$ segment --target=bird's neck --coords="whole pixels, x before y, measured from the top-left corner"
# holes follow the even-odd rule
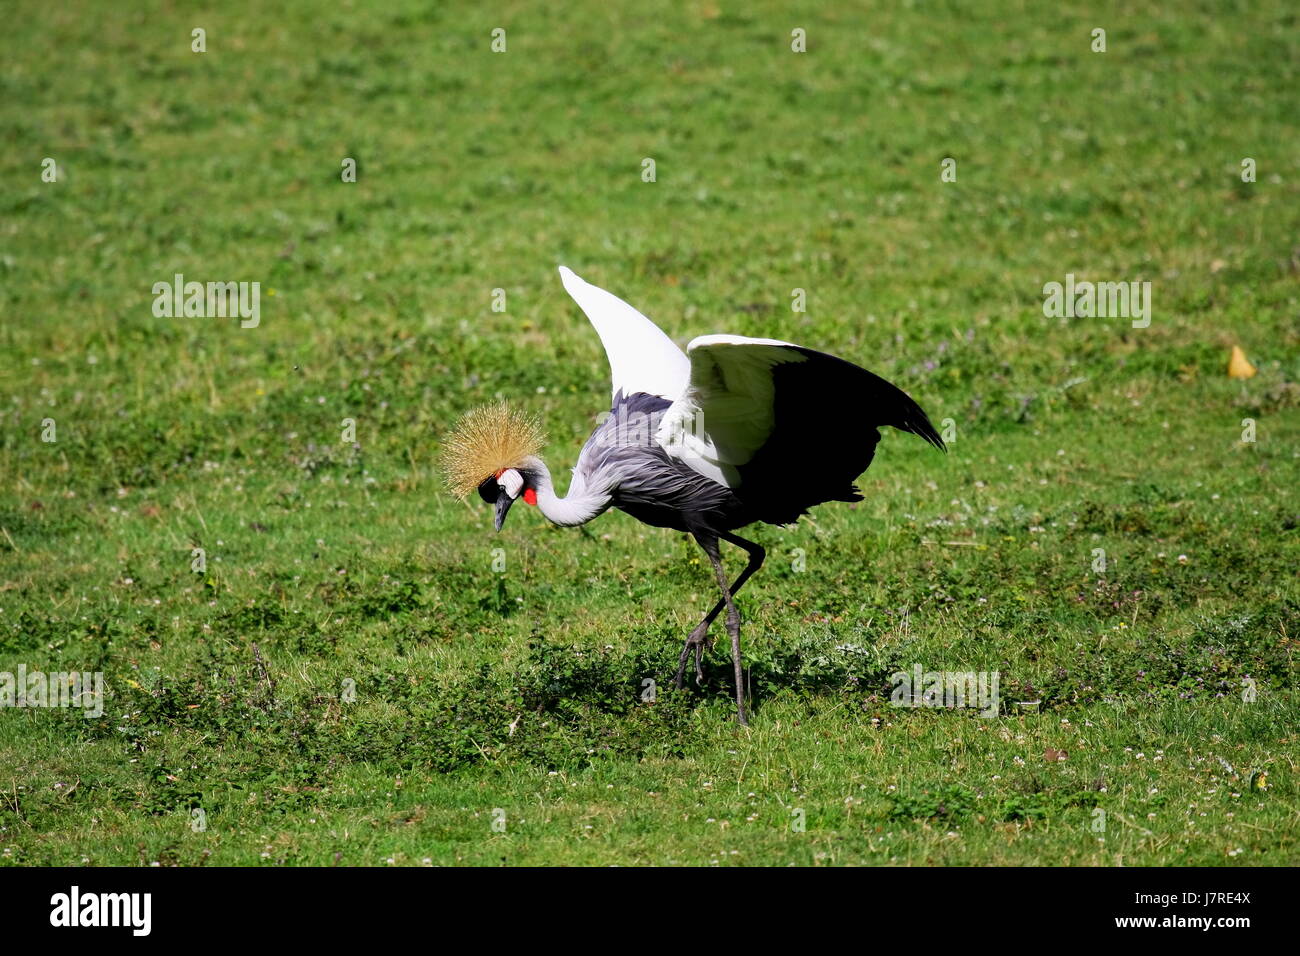
[[[610,506],[611,496],[607,491],[590,490],[580,487],[576,477],[565,497],[559,497],[555,491],[549,469],[539,458],[533,458],[525,464],[535,477],[537,505],[544,516],[555,525],[568,527],[582,525],[596,517]]]

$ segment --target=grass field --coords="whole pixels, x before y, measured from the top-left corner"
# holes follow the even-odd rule
[[[0,670],[104,672],[104,716],[53,708],[0,709],[0,862],[8,864],[867,864],[1274,865],[1299,863],[1300,643],[1300,13],[1285,1],[1164,5],[875,4],[792,13],[768,3],[506,5],[258,3],[19,3],[7,15],[0,107]],[[680,342],[711,331],[777,337],[839,354],[899,383],[954,437],[947,457],[899,432],[885,435],[858,505],[828,504],[792,528],[753,527],[770,560],[739,600],[756,707],[751,730],[735,725],[724,640],[710,655],[703,688],[667,690],[681,640],[717,595],[695,543],[613,512],[581,530],[556,530],[522,506],[496,536],[488,506],[447,496],[438,470],[439,442],[463,410],[501,395],[540,413],[559,485],[610,394],[601,343],[558,281],[559,263],[631,301]],[[999,672],[1001,712],[891,706],[891,673],[924,669]],[[1151,320],[1045,317],[1043,286],[1072,274],[1082,281],[1151,281]],[[260,320],[154,316],[153,284],[185,279],[261,282]],[[1233,344],[1259,368],[1249,380],[1225,374]]]

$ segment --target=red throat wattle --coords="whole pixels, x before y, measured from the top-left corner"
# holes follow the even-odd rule
[[[526,488],[523,493],[523,497],[526,503],[530,505],[536,506],[537,502],[537,498],[535,490],[531,488]]]

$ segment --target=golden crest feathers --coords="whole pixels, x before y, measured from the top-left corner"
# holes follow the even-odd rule
[[[538,420],[504,401],[472,409],[464,415],[444,442],[442,461],[445,484],[455,494],[464,498],[486,479],[507,468],[518,467],[525,458],[536,455],[545,443],[545,437]]]

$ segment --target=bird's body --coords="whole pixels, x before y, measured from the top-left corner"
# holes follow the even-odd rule
[[[654,437],[671,402],[642,392],[627,396],[617,394],[608,417],[594,431],[580,453],[574,472],[574,485],[609,496],[610,505],[647,524],[688,532],[712,525],[724,531],[750,522],[740,519],[743,505],[732,490],[706,477],[679,460],[672,457]]]
[[[816,504],[862,499],[852,481],[871,464],[879,437],[878,426],[888,425],[919,435],[941,449],[945,446],[924,413],[906,394],[880,377],[834,356],[777,340],[715,335],[694,339],[684,355],[654,324],[619,299],[560,268],[565,286],[595,326],[609,357],[613,379],[613,405],[580,452],[566,496],[556,494],[548,467],[532,452],[486,466],[476,461],[467,474],[489,469],[478,488],[481,496],[496,504],[498,530],[511,504],[522,495],[557,526],[581,525],[613,506],[642,522],[693,534],[712,562],[723,598],[687,639],[680,658],[678,685],[693,649],[698,679],[709,625],[724,608],[732,643],[739,720],[746,724],[735,594],[764,561],[763,548],[734,534],[735,530],[756,522],[787,525]],[[719,540],[745,548],[750,562],[734,583],[728,585],[720,560]]]

